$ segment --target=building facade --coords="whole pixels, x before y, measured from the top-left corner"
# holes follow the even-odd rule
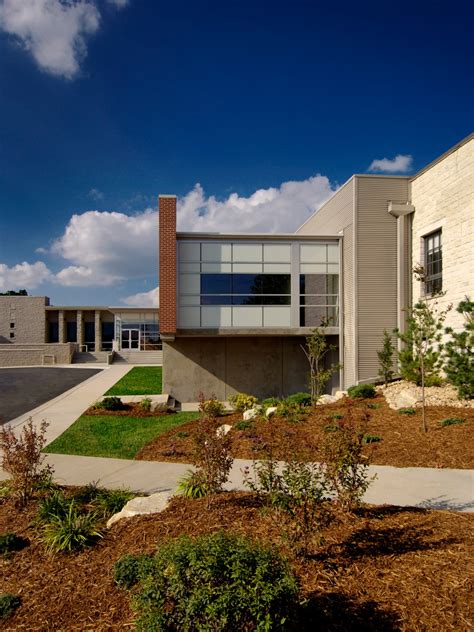
[[[414,176],[354,175],[292,235],[236,235],[176,233],[176,197],[159,196],[161,333],[164,357],[164,389],[181,401],[196,401],[198,392],[211,393],[224,400],[236,392],[247,392],[262,397],[284,395],[308,388],[308,366],[301,347],[312,328],[321,326],[336,350],[328,360],[342,366],[328,386],[329,391],[378,379],[378,351],[381,347],[384,329],[405,328],[405,309],[422,294],[428,297],[440,291],[445,293],[439,307],[474,295],[474,248],[472,244],[474,209],[474,138],[472,134]],[[428,274],[422,286],[413,281],[412,268],[421,264]],[[452,310],[445,324],[461,328],[460,316]]]

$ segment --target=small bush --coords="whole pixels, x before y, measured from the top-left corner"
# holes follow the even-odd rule
[[[61,517],[61,518],[65,517],[69,510],[69,507],[73,500],[65,497],[63,493],[59,491],[56,491],[42,499],[39,503],[37,511],[37,521],[41,523],[46,523],[50,522],[53,516]]]
[[[270,397],[262,401],[262,407],[266,408],[271,407],[278,406],[281,400],[279,398],[275,397]]]
[[[146,412],[149,412],[151,409],[152,400],[149,398],[144,398],[139,402],[139,406],[141,409],[142,410]]]
[[[465,423],[465,420],[461,418],[444,418],[440,423],[441,427],[445,427],[453,425],[457,425]]]
[[[5,620],[11,616],[21,604],[21,600],[18,596],[8,593],[0,594],[0,621]]]
[[[0,453],[3,453],[1,464],[3,468],[11,477],[9,484],[11,493],[17,506],[23,507],[28,503],[43,480],[51,480],[53,470],[50,466],[44,465],[44,456],[41,452],[46,442],[46,432],[49,424],[44,420],[38,429],[30,416],[23,428],[18,439],[10,427],[2,427],[0,434]]]
[[[153,567],[153,560],[150,556],[146,555],[135,556],[130,554],[126,554],[115,563],[113,570],[113,577],[116,584],[124,588],[129,589],[138,583],[143,576],[146,576],[147,571],[151,571]]]
[[[412,408],[400,408],[398,411],[399,414],[408,415],[415,415],[416,413],[416,409]]]
[[[205,482],[200,474],[190,470],[178,483],[177,492],[184,497],[192,499],[197,499],[206,496],[207,492],[207,488]]]
[[[252,409],[258,404],[258,399],[254,396],[243,393],[239,393],[230,397],[229,398],[229,402],[235,411],[242,412]]]
[[[112,397],[105,397],[101,402],[101,408],[106,410],[113,411],[126,410],[126,405],[122,402],[120,398],[114,396]]]
[[[102,533],[97,528],[98,516],[94,513],[83,513],[79,512],[74,502],[71,502],[65,516],[60,516],[52,515],[50,521],[44,526],[43,541],[49,551],[54,553],[61,552],[70,552],[94,544],[97,539],[102,537]]]
[[[367,403],[367,408],[375,410],[381,408],[381,404],[379,403],[369,402],[371,403]]]
[[[360,384],[352,386],[348,389],[348,396],[352,398],[363,399],[368,398],[372,398],[376,396],[376,390],[373,384]]]
[[[287,561],[271,549],[250,542],[244,538],[220,533],[200,537],[194,540],[184,536],[159,548],[153,559],[153,564],[141,583],[141,589],[132,602],[139,615],[137,626],[139,630],[184,630],[229,632],[236,630],[282,630],[287,628],[289,618],[297,604],[298,586]]]
[[[134,498],[134,494],[126,489],[115,489],[113,490],[101,489],[100,492],[92,502],[93,507],[97,508],[99,515],[103,516],[103,518],[107,518],[121,511],[128,501]]]
[[[288,421],[293,423],[297,423],[303,420],[305,411],[304,412],[304,407],[297,403],[286,400],[281,400],[277,407],[276,415],[284,418]]]
[[[381,441],[381,437],[377,435],[374,435],[366,434],[363,436],[362,443],[365,445],[373,443],[376,443]]]
[[[299,392],[286,397],[286,401],[290,403],[295,403],[301,406],[310,406],[312,402],[310,393]]]
[[[13,552],[20,550],[25,547],[29,543],[26,539],[11,532],[0,535],[0,554],[7,555]]]
[[[224,405],[212,394],[210,398],[206,400],[204,394],[200,393],[198,397],[199,405],[199,410],[203,416],[207,417],[210,419],[215,419],[223,415],[225,411]]]
[[[249,421],[246,421],[243,420],[239,421],[234,424],[234,428],[237,430],[243,431],[252,428],[253,424]]]

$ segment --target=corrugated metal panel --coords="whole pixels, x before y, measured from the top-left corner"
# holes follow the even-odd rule
[[[296,234],[321,236],[328,235],[336,235],[352,222],[353,208],[353,193],[354,181],[352,177],[348,182],[341,187],[307,222],[296,231]]]
[[[357,275],[358,291],[357,295],[358,337],[358,372],[357,381],[371,380],[378,375],[378,361],[377,352],[381,347],[384,328],[391,330],[397,326],[397,219],[388,213],[388,201],[404,202],[408,200],[409,178],[371,177],[358,177],[357,182]]]
[[[343,389],[347,388],[355,383],[355,359],[354,310],[354,296],[353,285],[354,281],[353,268],[353,225],[351,224],[344,229],[343,238],[343,276],[344,284],[343,293],[344,315],[344,358],[343,362],[344,380]]]

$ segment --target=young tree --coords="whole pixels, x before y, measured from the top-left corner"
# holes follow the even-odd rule
[[[316,403],[322,394],[327,383],[334,373],[340,369],[340,364],[330,364],[325,367],[325,359],[328,353],[336,349],[336,345],[331,345],[327,343],[327,338],[321,328],[315,328],[306,339],[306,345],[301,347],[306,356],[310,367],[309,382],[311,398],[313,403]],[[322,328],[328,326],[328,321],[322,321]]]
[[[464,326],[464,330],[460,332],[454,332],[452,328],[446,328],[445,333],[451,335],[451,339],[445,344],[445,372],[450,382],[456,386],[460,397],[468,399],[474,398],[474,302],[467,296],[464,301],[461,301],[456,309],[456,311],[464,316],[465,321]]]
[[[403,333],[397,330],[397,336],[404,343],[404,347],[399,353],[400,373],[403,378],[420,386],[422,390],[422,429],[427,433],[425,397],[425,386],[440,385],[441,379],[440,373],[443,363],[443,346],[442,341],[444,321],[448,312],[452,306],[448,306],[445,310],[438,310],[438,299],[445,293],[438,293],[428,296],[424,296],[411,307],[405,310],[407,314],[406,329]],[[425,277],[423,267],[417,266],[413,272],[416,280],[424,283]]]
[[[378,375],[383,378],[385,386],[394,376],[393,366],[394,352],[394,347],[391,336],[388,331],[384,328],[383,341],[383,345],[381,350],[377,352],[379,363],[379,370]]]

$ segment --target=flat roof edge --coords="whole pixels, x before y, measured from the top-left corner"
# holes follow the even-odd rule
[[[341,239],[341,235],[327,235],[315,236],[299,235],[295,233],[266,233],[262,234],[248,233],[204,233],[182,232],[177,232],[176,235],[177,239],[225,239],[248,240],[255,240],[296,241],[313,241],[316,239],[328,240],[335,239],[333,240]]]

